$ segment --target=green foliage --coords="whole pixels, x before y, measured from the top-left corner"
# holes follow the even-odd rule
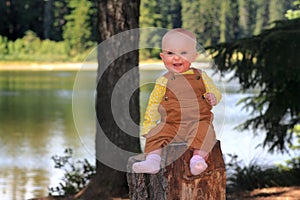
[[[256,35],[260,33],[267,24],[268,22],[268,16],[266,16],[266,14],[265,10],[267,10],[269,5],[267,1],[263,0],[258,0],[256,6],[256,10],[255,8],[256,13],[255,26],[253,34]]]
[[[69,14],[70,13],[70,9],[67,5],[69,1],[65,0],[53,0],[52,9],[52,14],[53,18],[52,20],[51,37],[49,37],[53,40],[58,41],[62,41],[63,39],[63,27],[65,26],[66,22],[65,16]]]
[[[259,164],[256,160],[252,160],[247,166],[240,160],[239,160],[237,155],[229,154],[230,160],[226,165],[227,169],[227,192],[240,191],[250,191],[254,189],[260,188],[264,188],[278,186],[291,186],[300,185],[300,175],[299,170],[300,170],[299,166],[293,166],[289,165],[284,168],[281,166],[278,167],[274,166],[266,166]]]
[[[43,32],[43,18],[40,16],[43,16],[43,7],[44,1],[36,0],[4,0],[6,1],[1,1],[0,6],[0,24],[1,22],[0,31],[0,35],[6,36],[10,40],[15,40],[19,38],[23,37],[24,33],[29,30],[34,30],[34,32],[41,36]]]
[[[286,12],[285,17],[287,17],[289,19],[295,19],[300,18],[300,0],[295,0],[294,3],[293,3],[296,8],[294,10],[290,9]]]
[[[254,34],[259,34],[261,30],[275,20],[282,20],[287,9],[291,10],[287,12],[298,13],[294,10],[299,8],[299,4],[291,5],[294,0],[274,0],[270,1],[254,0],[213,0],[209,1],[179,0],[163,0],[159,1],[151,0],[142,0],[140,8],[140,27],[159,27],[169,29],[179,27],[186,28],[196,33],[198,42],[203,45],[214,45],[220,42],[229,42],[244,37],[248,37]],[[97,39],[98,30],[97,17],[97,0],[53,0],[49,1],[31,0],[8,0],[0,2],[0,35],[11,41],[22,39],[28,30],[32,30],[40,40],[49,39],[52,41],[60,41],[64,40],[64,46],[62,51],[66,51],[69,55],[78,60],[86,51],[92,47]],[[147,49],[140,52],[140,59],[159,58],[159,49]],[[160,36],[151,34],[143,33],[140,37],[148,41],[151,46],[156,47],[160,42]],[[56,55],[51,58],[51,55],[46,55],[47,60],[54,60],[63,61],[70,58],[62,58],[63,56]],[[26,56],[20,56],[16,54],[16,60],[25,60]],[[27,55],[28,60],[37,60],[37,58],[31,59],[32,55]],[[2,49],[15,48],[19,49],[19,47],[3,47],[3,43]],[[9,59],[14,60],[12,55]],[[0,56],[3,57],[3,52]]]
[[[218,43],[220,39],[220,29],[219,27],[220,23],[221,9],[222,1],[218,0],[206,1],[201,1],[184,0],[182,3],[182,10],[183,28],[189,29],[196,34],[198,42],[203,45],[209,45]]]
[[[299,181],[300,179],[300,125],[296,125],[294,130],[295,134],[295,136],[294,140],[296,143],[291,145],[289,148],[295,152],[297,154],[291,159],[286,161],[286,165],[279,165],[279,168],[282,170],[287,170],[291,169],[290,171],[294,174],[295,174],[293,178]]]
[[[65,15],[66,23],[64,27],[63,36],[63,38],[67,45],[67,49],[68,47],[70,52],[69,52],[71,56],[73,56],[79,53],[83,53],[86,49],[92,46],[91,39],[91,25],[90,27],[91,15],[93,14],[92,5],[91,1],[87,0],[71,0],[68,4],[71,10],[70,14],[66,16]]]
[[[62,179],[63,182],[59,183],[59,186],[53,188],[53,187],[49,188],[49,193],[51,196],[56,195],[69,195],[74,194],[84,188],[91,178],[96,172],[96,171],[95,167],[90,164],[87,160],[74,162],[72,159],[73,152],[72,149],[68,148],[69,149],[65,149],[64,154],[66,155],[60,156],[52,156],[52,160],[53,160],[55,164],[55,168],[61,169],[64,170],[64,176]]]
[[[227,186],[229,192],[236,191],[240,191],[251,190],[259,188],[263,188],[277,186],[291,186],[300,185],[300,154],[299,156],[300,148],[300,124],[295,129],[296,136],[295,141],[297,143],[289,147],[290,150],[294,152],[296,156],[289,160],[287,160],[285,164],[281,164],[277,166],[266,166],[259,164],[256,160],[252,160],[249,165],[246,166],[236,155],[229,154],[230,160],[226,165],[227,169]]]
[[[220,20],[220,37],[219,42],[232,41],[237,39],[238,38],[239,14],[239,5],[237,0],[224,0],[226,1],[222,1],[221,7]]]
[[[57,42],[49,40],[40,40],[35,33],[31,31],[27,31],[24,37],[13,41],[8,40],[6,37],[0,36],[0,57],[2,60],[13,61],[33,61],[42,62],[49,61],[47,62],[56,61],[80,61],[84,60],[90,49],[86,49],[83,53],[78,53],[73,56],[69,56],[69,52],[65,42]]]
[[[284,18],[284,14],[287,8],[286,9],[283,3],[282,5],[282,0],[272,0],[271,2],[270,0],[269,11],[269,22],[273,22],[278,20],[282,20]]]
[[[220,42],[227,42],[234,41],[240,38],[252,36],[254,34],[259,34],[266,27],[276,20],[280,20],[284,19],[284,13],[289,7],[292,0],[283,1],[277,0],[268,1],[256,0],[215,0],[207,1],[179,0],[163,1],[146,0],[141,2],[141,8],[140,27],[155,27],[172,28],[181,26],[182,27],[190,30],[196,34],[198,42],[204,46],[215,45]],[[146,50],[141,53],[141,59],[152,57],[157,58],[157,51],[153,52],[150,50]],[[145,36],[141,35],[141,38],[147,37],[148,41],[156,44],[151,34]],[[180,13],[180,15],[174,15],[174,13]]]
[[[291,21],[278,22],[274,28],[264,31],[262,34],[249,38],[242,39],[232,43],[224,43],[208,48],[212,51],[212,55],[219,69],[223,74],[227,72],[234,71],[233,77],[238,79],[244,92],[250,89],[255,89],[260,91],[258,93],[244,99],[243,103],[246,108],[251,108],[254,117],[247,120],[242,127],[244,129],[252,128],[255,133],[259,133],[260,129],[266,130],[266,133],[263,145],[268,146],[270,151],[278,150],[282,151],[286,149],[286,144],[290,143],[293,135],[295,125],[300,124],[300,104],[300,96],[296,94],[300,87],[300,67],[299,69],[300,59],[298,53],[300,42],[300,20],[289,20]]]
[[[252,160],[249,165],[246,166],[236,155],[229,154],[230,160],[226,165],[227,169],[227,186],[229,192],[240,191],[249,191],[254,189],[261,188],[277,186],[291,186],[300,185],[300,157],[299,153],[300,145],[300,128],[299,124],[295,129],[296,135],[296,143],[288,148],[297,154],[291,159],[287,160],[285,164],[281,164],[277,166],[264,166],[260,164],[255,160]]]
[[[8,38],[4,36],[1,36],[0,34],[0,55],[6,55],[8,51],[7,44],[8,46]]]
[[[143,28],[154,27],[170,29],[181,26],[181,5],[179,0],[167,0],[157,1],[152,0],[148,1],[141,1],[140,9],[141,14],[140,19],[140,27]],[[143,60],[159,58],[160,48],[161,44],[161,31],[155,32],[157,31],[151,31],[149,32],[141,32],[140,39],[146,42],[148,46],[155,47],[153,48],[144,49],[140,50],[140,59]]]
[[[164,0],[160,1],[155,1],[152,0],[148,1],[142,1],[141,3],[140,10],[141,8],[141,13],[143,13],[140,18],[140,27],[144,28],[145,27],[155,27],[168,28],[172,28],[171,24],[169,23],[171,22],[169,14],[170,14],[170,6],[166,5],[171,2],[169,1]],[[171,0],[172,3],[173,0]]]
[[[229,191],[236,191],[240,190],[243,191],[248,190],[252,190],[258,188],[262,188],[274,186],[278,186],[279,185],[275,179],[274,175],[275,173],[274,169],[262,166],[258,164],[254,161],[252,162],[247,166],[244,165],[241,160],[238,160],[238,156],[229,154],[229,156],[231,159],[227,165],[226,164],[227,170],[227,186]]]
[[[201,17],[200,8],[200,1],[184,0],[182,0],[182,11],[181,9],[182,17],[182,27],[187,29],[191,31],[196,34],[198,42],[201,43],[205,42],[200,38],[200,33],[203,33],[203,31],[201,23],[203,21],[203,17]]]

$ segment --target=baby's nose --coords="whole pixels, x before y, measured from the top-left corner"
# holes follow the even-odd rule
[[[176,54],[174,54],[174,59],[180,59],[181,58],[180,55]]]

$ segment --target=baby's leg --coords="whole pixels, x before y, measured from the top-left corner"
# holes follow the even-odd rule
[[[206,157],[207,159],[208,154],[207,152],[197,149],[195,149],[193,153],[193,156],[190,161],[190,169],[192,174],[194,175],[198,175],[204,171],[208,167],[206,162],[205,159]]]
[[[146,159],[146,160],[139,162],[134,163],[132,166],[133,171],[136,173],[143,173],[154,174],[158,173],[160,169],[161,155],[161,149],[160,149],[153,151],[147,154]]]

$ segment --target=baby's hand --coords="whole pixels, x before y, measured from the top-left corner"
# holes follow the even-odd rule
[[[214,106],[217,104],[217,100],[214,94],[212,93],[206,93],[205,96],[206,101],[211,105]]]

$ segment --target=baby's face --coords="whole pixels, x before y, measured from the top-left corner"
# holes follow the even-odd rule
[[[181,34],[174,34],[164,38],[162,45],[162,51],[160,54],[160,56],[166,67],[169,71],[177,72],[178,73],[182,73],[190,69],[191,62],[194,62],[197,56],[196,47],[196,42],[185,35]]]

